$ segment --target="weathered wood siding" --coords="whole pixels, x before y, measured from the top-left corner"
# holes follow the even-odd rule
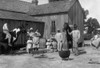
[[[84,21],[84,17],[82,9],[78,1],[76,1],[72,8],[70,10],[68,14],[69,16],[69,22],[73,24],[77,24],[79,29],[81,32],[81,36],[80,41],[83,41],[83,37],[84,39],[83,34],[84,26],[83,25]]]
[[[84,26],[83,25],[84,19],[83,10],[81,6],[78,1],[78,0],[73,4],[73,5],[68,12],[61,13],[49,14],[43,14],[39,16],[40,15],[36,16],[33,16],[38,19],[39,19],[44,22],[45,22],[44,34],[44,38],[49,38],[50,36],[51,26],[51,22],[54,21],[55,21],[56,29],[58,29],[62,30],[63,26],[64,23],[67,22],[69,23],[69,25],[77,24],[81,32],[81,36],[80,41],[83,41],[83,32]]]
[[[55,21],[56,31],[58,29],[62,30],[63,26],[64,23],[67,22],[68,22],[68,14],[60,14],[56,15],[58,14],[52,14],[54,15],[50,15],[35,17],[42,20],[41,21],[45,22],[44,34],[44,38],[49,38],[51,33],[51,22],[54,21]]]

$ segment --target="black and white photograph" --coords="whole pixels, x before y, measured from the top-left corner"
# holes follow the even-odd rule
[[[0,0],[0,68],[100,68],[100,0]]]

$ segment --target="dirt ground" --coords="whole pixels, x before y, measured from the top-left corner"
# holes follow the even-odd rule
[[[44,57],[39,54],[40,55],[34,55],[34,56],[27,54],[7,55],[1,55],[0,58],[0,68],[100,68],[100,49],[96,50],[97,49],[87,46],[89,47],[84,47],[79,49],[80,53],[80,55],[78,56],[74,56],[71,52],[70,59],[68,60],[61,60],[61,59],[58,54],[57,52],[51,53],[45,53]]]

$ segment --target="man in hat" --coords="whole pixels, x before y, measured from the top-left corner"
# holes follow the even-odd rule
[[[27,33],[29,37],[33,37],[34,35],[33,28],[31,27],[27,32]]]
[[[78,55],[78,42],[80,38],[80,31],[78,29],[76,24],[74,24],[74,29],[71,33],[73,38],[73,51],[76,56]]]
[[[6,35],[6,38],[4,39],[8,39],[8,45],[11,46],[11,34],[9,33],[8,24],[6,22],[3,26],[3,33],[7,34]]]
[[[59,29],[58,28],[56,35],[55,34],[55,38],[57,41],[57,50],[60,51],[61,51],[63,40],[63,35]]]

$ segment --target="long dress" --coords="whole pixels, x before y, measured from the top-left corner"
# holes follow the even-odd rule
[[[63,33],[62,31],[63,37],[63,45],[62,49],[64,50],[68,50],[68,46],[67,35],[66,31],[64,31]]]
[[[33,38],[33,48],[39,48],[39,37],[35,36]]]
[[[68,43],[68,48],[72,48],[72,36],[68,33],[72,32],[72,30],[67,22],[66,24],[65,22],[63,30],[67,31],[66,32],[67,39]]]

